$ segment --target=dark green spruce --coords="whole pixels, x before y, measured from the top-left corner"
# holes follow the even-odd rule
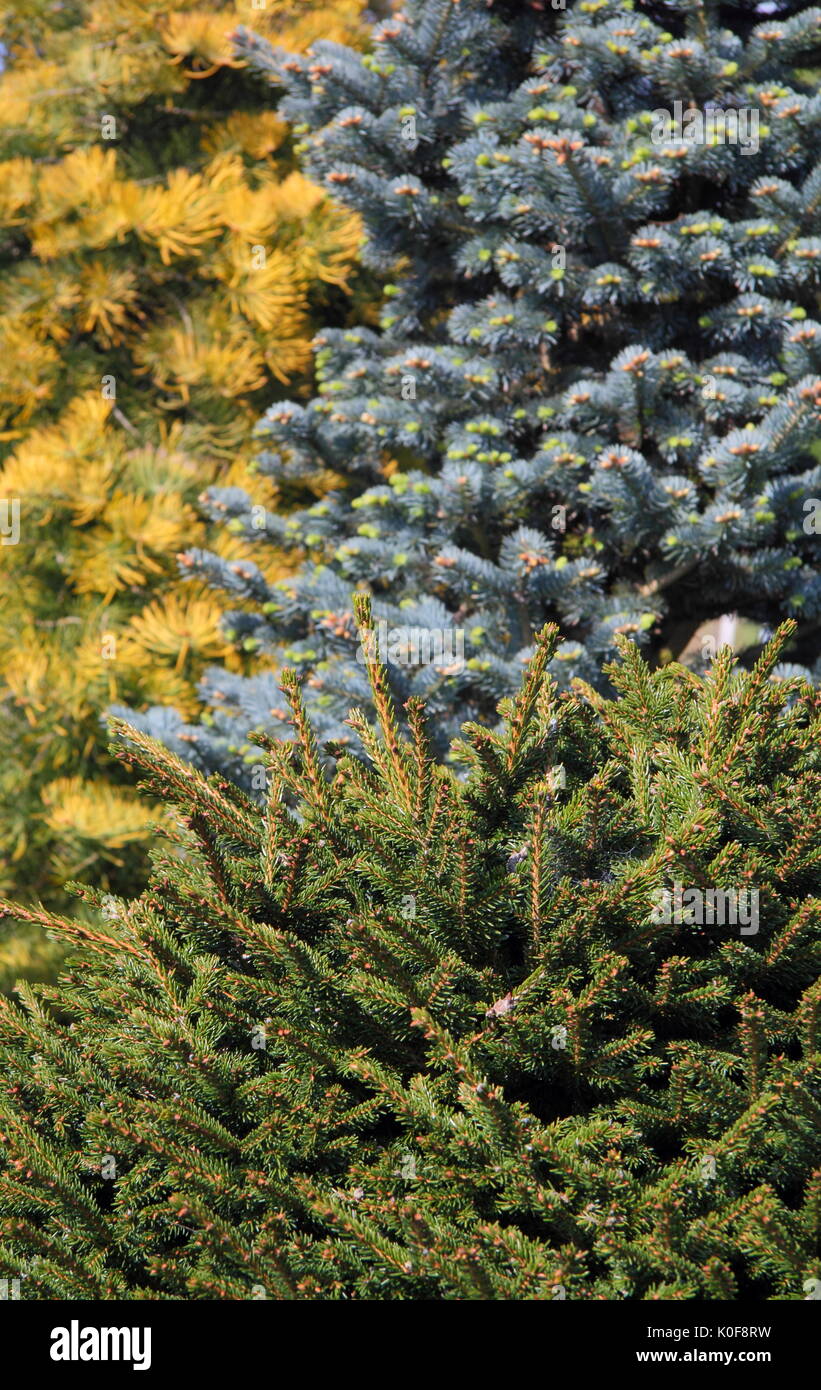
[[[452,767],[431,757],[423,705],[412,699],[398,728],[384,666],[368,665],[375,725],[354,710],[350,720],[368,759],[338,745],[329,779],[293,673],[284,678],[292,738],[262,745],[270,788],[263,808],[218,776],[210,779],[141,732],[121,725],[118,753],[177,814],[146,891],[132,902],[97,896],[98,925],[37,916],[74,950],[57,986],[20,986],[19,1001],[0,1000],[0,1276],[20,1280],[22,1299],[166,1298],[312,1300],[803,1299],[821,1276],[817,1250],[821,1204],[818,965],[821,901],[821,694],[800,677],[770,678],[793,626],[785,626],[750,673],[737,669],[725,648],[704,678],[674,662],[653,673],[627,638],[608,676],[619,694],[610,700],[582,681],[563,692],[549,674],[557,630],[540,632],[519,693],[501,704],[502,731],[467,725]],[[675,884],[757,894],[756,928],[663,919],[654,906]],[[372,631],[370,604],[358,597],[355,618]]]

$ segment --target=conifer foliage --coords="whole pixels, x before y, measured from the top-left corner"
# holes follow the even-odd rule
[[[306,47],[318,34],[354,42],[361,30],[359,0],[225,4],[210,0],[80,1],[66,5],[24,0],[3,6],[0,84],[0,757],[0,887],[55,895],[64,876],[97,869],[121,888],[135,881],[133,847],[151,832],[144,812],[106,759],[101,713],[113,699],[170,700],[193,716],[198,707],[196,684],[206,662],[234,659],[218,629],[221,606],[215,595],[180,584],[174,556],[184,545],[213,543],[229,564],[244,554],[241,538],[214,536],[196,510],[197,494],[215,480],[246,482],[251,426],[273,391],[293,390],[309,365],[315,311],[341,313],[360,237],[359,220],[296,170],[288,127],[232,52],[231,31],[251,18],[286,48]],[[273,578],[288,567],[271,554],[265,571]],[[258,500],[273,504],[272,487],[261,478]]]
[[[22,1298],[383,1299],[803,1299],[806,1281],[819,1277],[819,923],[821,919],[821,697],[803,678],[769,679],[794,625],[788,623],[748,674],[724,648],[705,679],[675,662],[653,673],[627,638],[609,675],[620,695],[610,701],[582,682],[564,693],[547,673],[557,629],[540,633],[519,694],[502,703],[503,733],[468,725],[457,751],[465,776],[431,758],[423,704],[410,700],[407,738],[397,726],[384,665],[368,664],[376,725],[350,714],[368,759],[336,746],[337,775],[326,777],[295,673],[284,677],[294,739],[264,743],[269,789],[265,808],[126,725],[118,748],[187,826],[157,856],[151,884],[136,902],[98,896],[98,925],[42,918],[75,945],[59,985],[20,987],[20,1002],[0,1001],[0,1273],[21,1279]],[[665,918],[652,905],[675,882],[759,893],[757,931]],[[359,597],[355,614],[364,631],[373,631],[369,602]]]
[[[272,586],[254,564],[233,571],[215,554],[196,548],[185,559],[189,573],[235,596],[226,631],[239,647],[308,672],[307,702],[320,735],[340,738],[349,695],[369,699],[348,595],[353,586],[368,590],[389,632],[460,632],[465,659],[434,664],[400,656],[389,669],[397,696],[424,695],[444,747],[465,716],[491,720],[498,699],[512,694],[542,623],[559,623],[558,672],[596,682],[619,634],[631,634],[661,661],[678,656],[701,623],[734,612],[750,620],[754,647],[790,615],[800,620],[790,662],[817,672],[821,585],[817,569],[821,506],[818,278],[821,256],[818,68],[821,10],[799,3],[770,6],[595,0],[565,6],[488,0],[411,0],[375,29],[370,54],[318,42],[307,57],[288,57],[248,30],[237,51],[287,93],[282,107],[301,134],[307,169],[365,221],[367,261],[387,280],[380,326],[321,332],[317,346],[318,394],[309,402],[277,402],[263,419],[260,471],[291,491],[293,514],[266,515],[238,488],[209,490],[208,512],[251,539],[292,547],[306,559],[300,571]],[[193,728],[158,709],[142,725],[203,765],[241,777],[245,730],[276,727],[281,710],[273,674],[248,681],[216,670],[205,682],[212,713],[207,727]],[[315,502],[310,485],[330,468],[345,484]]]

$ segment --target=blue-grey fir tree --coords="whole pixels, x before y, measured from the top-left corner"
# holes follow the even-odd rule
[[[494,724],[497,701],[515,691],[542,623],[559,623],[559,678],[595,681],[619,634],[629,634],[663,662],[706,620],[735,611],[768,629],[787,616],[800,622],[789,660],[817,673],[821,583],[817,570],[821,516],[821,327],[817,296],[821,271],[821,98],[816,92],[821,10],[802,4],[615,3],[539,4],[473,0],[413,0],[374,29],[370,54],[320,42],[307,57],[289,57],[243,29],[237,45],[252,69],[288,90],[282,107],[300,135],[308,171],[365,219],[367,264],[386,280],[380,323],[321,332],[316,343],[316,395],[273,406],[260,425],[266,444],[258,466],[280,484],[281,511],[263,514],[241,490],[212,488],[203,503],[232,529],[304,555],[296,574],[271,586],[255,566],[195,550],[181,558],[185,570],[237,596],[228,630],[271,668],[251,680],[213,671],[204,684],[211,711],[202,727],[189,727],[171,710],[153,710],[139,722],[207,770],[217,768],[247,783],[258,757],[245,740],[248,730],[283,728],[278,668],[287,661],[308,676],[304,697],[321,738],[351,737],[342,723],[351,700],[368,705],[368,682],[350,600],[351,589],[367,590],[395,652],[389,668],[397,697],[424,696],[443,748],[466,718]],[[436,664],[412,649],[412,629],[444,634],[445,656]]]

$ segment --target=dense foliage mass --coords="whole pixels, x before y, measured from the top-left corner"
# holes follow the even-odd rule
[[[503,733],[472,725],[457,752],[466,777],[430,757],[424,708],[410,701],[407,740],[396,727],[384,666],[368,665],[378,725],[350,716],[368,761],[337,745],[335,778],[326,777],[295,674],[284,679],[295,739],[263,745],[269,788],[264,808],[125,725],[120,751],[187,826],[157,855],[151,884],[135,902],[86,893],[100,908],[96,924],[40,917],[75,948],[59,986],[24,986],[19,1004],[0,1000],[0,1274],[21,1279],[22,1298],[383,1299],[800,1299],[819,1274],[819,925],[821,921],[821,695],[801,678],[769,679],[790,625],[746,674],[724,648],[705,679],[676,663],[652,673],[627,639],[610,677],[620,696],[610,701],[582,682],[562,693],[545,672],[557,633],[540,634],[519,695],[502,703]],[[677,883],[758,895],[744,928],[661,913],[657,904]],[[358,600],[356,617],[371,632],[369,606]]]
[[[789,663],[817,672],[821,602],[818,550],[821,527],[819,269],[821,265],[820,95],[821,11],[800,3],[771,6],[593,1],[566,6],[461,0],[412,0],[375,30],[368,55],[324,41],[297,59],[246,30],[237,51],[287,93],[281,106],[302,137],[307,169],[365,222],[367,262],[387,280],[380,325],[322,332],[317,345],[318,394],[309,402],[278,402],[263,419],[260,471],[292,499],[293,512],[272,514],[238,487],[210,489],[209,514],[257,544],[255,563],[232,568],[220,555],[195,546],[184,560],[189,573],[234,597],[226,636],[271,666],[251,680],[217,669],[204,682],[212,710],[204,726],[157,708],[142,724],[178,752],[251,785],[247,730],[278,728],[277,669],[290,663],[310,675],[305,697],[320,736],[341,738],[349,699],[369,700],[349,598],[352,587],[368,589],[396,654],[389,671],[397,696],[424,695],[443,749],[466,716],[492,723],[498,698],[512,694],[544,620],[561,626],[557,672],[595,682],[619,634],[630,634],[661,662],[681,653],[702,623],[737,611],[753,651],[786,616],[800,620]],[[272,585],[264,570],[267,543],[305,557],[299,572]],[[331,469],[343,484],[317,501],[314,483]]]
[[[135,883],[135,852],[150,834],[150,819],[106,757],[100,714],[113,699],[172,700],[192,716],[198,708],[196,684],[205,663],[223,659],[240,669],[218,628],[221,605],[213,593],[180,584],[174,553],[190,543],[215,545],[227,564],[246,553],[241,538],[215,535],[196,509],[196,496],[209,482],[247,482],[251,424],[274,391],[301,380],[310,362],[312,319],[319,309],[344,321],[345,293],[360,236],[359,219],[331,201],[296,168],[287,124],[232,52],[231,29],[250,19],[287,48],[303,48],[319,35],[353,41],[361,34],[359,0],[231,4],[112,0],[57,4],[26,0],[3,6],[0,91],[0,886],[55,898],[66,875],[94,871],[120,887]],[[30,943],[18,939],[1,952],[8,969],[27,964]],[[273,506],[276,490],[261,477],[252,485],[259,500]],[[288,569],[272,552],[264,567],[271,579]]]

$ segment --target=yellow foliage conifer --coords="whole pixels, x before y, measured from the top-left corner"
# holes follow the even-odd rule
[[[168,702],[196,712],[196,681],[209,661],[239,661],[223,644],[215,596],[180,581],[174,552],[205,542],[233,559],[244,554],[241,540],[207,528],[195,503],[211,482],[249,484],[244,465],[253,454],[252,425],[277,391],[294,393],[309,368],[313,319],[334,307],[343,316],[361,234],[357,218],[333,204],[295,168],[287,124],[274,111],[275,94],[244,72],[232,53],[231,31],[246,23],[287,49],[302,50],[319,37],[357,43],[364,34],[361,0],[234,0],[76,0],[64,7],[42,0],[8,0],[0,33],[6,51],[0,93],[0,892],[59,903],[64,879],[81,875],[118,891],[138,882],[151,823],[107,755],[101,714],[112,701]],[[0,988],[12,973],[40,973],[49,963],[42,941],[19,939],[0,947]],[[259,478],[249,483],[268,506],[276,500]]]

